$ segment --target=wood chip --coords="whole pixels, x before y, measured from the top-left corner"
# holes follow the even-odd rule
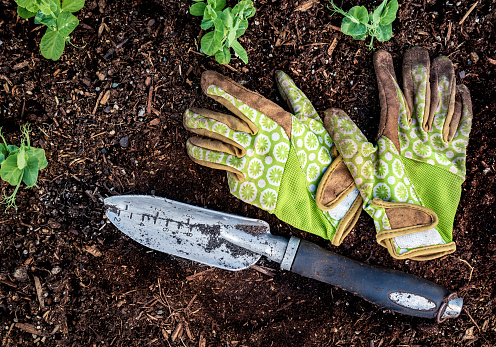
[[[198,346],[201,347],[206,347],[206,339],[203,333],[203,331],[200,335],[199,339],[199,343]]]
[[[19,63],[15,65],[14,64],[13,70],[15,71],[23,68],[29,65],[29,61],[27,59],[26,61]]]
[[[462,336],[462,340],[468,340],[474,342],[479,338],[475,336],[474,332],[475,326],[471,327],[472,328],[467,329],[463,337]]]
[[[330,46],[329,47],[327,52],[330,57],[331,57],[333,52],[337,45],[338,39],[336,38],[334,38]]]
[[[193,333],[192,335],[190,328],[189,330],[189,326],[186,322],[185,327],[186,334],[190,340],[194,340],[194,338]]]
[[[487,59],[489,62],[490,63],[494,65],[496,65],[496,59],[494,59],[487,57]]]
[[[180,338],[180,333],[182,336],[183,328],[184,323],[182,321],[180,322],[179,322],[172,333],[171,337],[171,341],[174,342],[179,336]]]
[[[100,250],[98,249],[96,245],[92,245],[94,246],[86,246],[84,249],[83,247],[84,251],[85,251],[96,257],[98,257],[102,256],[102,254]]]
[[[147,102],[146,114],[149,115],[150,115],[152,107],[153,95],[153,86],[151,85],[149,87],[148,99]],[[150,82],[151,83],[151,79]]]
[[[153,120],[149,122],[149,126],[150,125],[154,126],[160,124],[160,119],[158,118],[157,118],[153,119]]]
[[[308,10],[314,6],[314,4],[318,2],[318,0],[310,0],[306,2],[305,2],[297,7],[294,11],[300,11],[304,12]]]
[[[45,307],[44,301],[42,287],[39,278],[36,276],[34,276],[34,280],[37,296],[38,299],[40,304],[40,308],[43,310]]]
[[[26,332],[40,336],[48,336],[48,334],[46,334],[35,328],[32,324],[24,323],[15,323],[15,327]]]
[[[109,90],[107,90],[104,95],[100,101],[100,104],[105,105],[106,105],[109,99],[111,91]]]

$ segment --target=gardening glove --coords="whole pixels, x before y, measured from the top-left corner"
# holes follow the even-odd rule
[[[464,85],[456,86],[454,69],[451,61],[446,57],[440,57],[430,62],[428,52],[421,48],[412,48],[406,51],[403,62],[403,92],[399,87],[395,75],[391,55],[383,50],[374,54],[374,65],[378,83],[381,113],[377,146],[370,143],[346,114],[339,110],[327,109],[324,123],[349,169],[364,200],[364,208],[374,221],[377,233],[377,240],[396,259],[430,260],[454,252],[456,247],[452,239],[453,222],[461,194],[461,185],[465,179],[466,152],[472,120],[472,109],[469,91]]]
[[[213,71],[207,71],[202,74],[201,85],[205,94],[225,106],[233,115],[195,108],[187,109],[184,115],[184,127],[201,137],[191,137],[187,142],[187,152],[193,161],[204,166],[227,171],[230,192],[241,200],[274,214],[281,220],[297,228],[320,236],[331,241],[335,245],[339,245],[355,224],[361,211],[362,200],[346,167],[341,158],[331,154],[333,144],[312,104],[303,93],[285,73],[278,71],[276,77],[278,88],[292,110],[292,114],[257,93],[250,91],[226,77]]]

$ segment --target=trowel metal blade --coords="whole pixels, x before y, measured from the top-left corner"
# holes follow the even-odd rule
[[[221,237],[221,232],[227,229],[242,232],[249,228],[268,232],[270,228],[266,222],[210,210],[159,197],[139,195],[126,195],[124,196],[113,196],[105,199],[106,214],[110,221],[122,232],[137,242],[152,249],[220,268],[233,271],[241,270],[249,267],[254,264],[260,259],[261,255],[233,244]]]

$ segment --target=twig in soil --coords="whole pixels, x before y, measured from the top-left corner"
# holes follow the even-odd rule
[[[176,326],[173,332],[172,331],[171,340],[172,342],[176,342],[175,341],[180,334],[182,335],[183,329],[183,323],[181,320]]]
[[[129,39],[128,37],[121,42],[115,46],[116,47],[111,49],[105,54],[104,59],[106,59],[116,51],[122,47]]]
[[[448,26],[448,30],[447,35],[445,39],[445,45],[447,45],[447,44],[450,40],[452,28],[452,22],[450,21]]]
[[[212,271],[216,269],[217,268],[213,267],[209,269],[203,271],[190,276],[186,277],[186,280],[191,281],[198,277],[206,274],[207,273]]]
[[[92,112],[92,116],[93,116],[97,113],[96,112],[101,100],[103,97],[105,93],[105,90],[102,90],[102,91],[99,95],[96,102],[95,106]]]
[[[7,344],[8,337],[9,337],[13,327],[14,327],[14,325],[16,324],[12,323],[9,330],[4,338],[3,338],[2,342],[2,346],[6,346]]]
[[[41,284],[39,278],[36,276],[34,276],[34,281],[37,294],[37,297],[40,303],[40,308],[43,310],[45,307],[42,290]]]
[[[459,25],[462,25],[463,23],[473,10],[474,10],[477,5],[479,1],[476,1],[470,8],[467,12],[462,18],[459,23]]]
[[[479,331],[480,333],[481,331],[481,330],[479,326],[470,314],[467,308],[465,307],[464,309],[467,314],[472,322],[473,322]]]
[[[25,99],[23,99],[23,103],[21,111],[21,116],[20,116],[22,120],[25,110]]]
[[[457,258],[461,261],[467,264],[470,268],[471,269],[468,281],[469,283],[470,281],[471,280],[474,269],[468,262],[469,261],[463,260],[465,259]]]
[[[230,69],[235,72],[239,72],[238,70],[228,64],[221,64],[224,66]]]
[[[259,272],[271,277],[274,277],[274,273],[270,271],[263,267],[255,265],[252,265],[251,268]]]
[[[342,32],[340,27],[335,26],[330,24],[329,24],[326,26],[336,31]]]
[[[149,77],[147,77],[145,83],[145,85],[149,87],[149,90],[147,103],[146,114],[149,115],[151,114],[152,106],[153,92],[153,88],[152,79]]]
[[[328,52],[329,57],[331,57],[333,52],[337,45],[338,40],[337,37],[335,37],[332,42],[328,49],[327,54]]]
[[[194,301],[197,297],[197,294],[195,294],[188,304],[186,308],[185,307],[185,311],[190,311],[190,309]]]

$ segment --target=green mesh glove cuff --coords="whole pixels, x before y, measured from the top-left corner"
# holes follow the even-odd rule
[[[291,148],[289,152],[288,158],[280,186],[277,204],[274,212],[277,217],[283,221],[299,229],[311,232],[325,239],[331,240],[334,236],[340,220],[334,219],[318,208],[312,195],[306,187],[306,178],[301,170],[295,149]]]
[[[429,165],[424,165],[417,161],[405,158],[403,161],[407,175],[409,176],[419,195],[422,196],[422,202],[424,206],[436,212],[439,219],[438,225],[436,227],[444,241],[448,243],[452,241],[452,232],[453,224],[458,205],[461,195],[461,186],[463,182],[462,178],[435,166]]]

